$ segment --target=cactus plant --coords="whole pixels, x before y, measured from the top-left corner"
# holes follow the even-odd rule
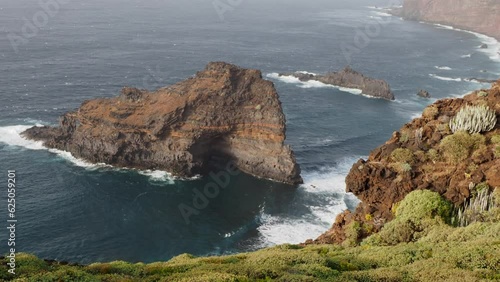
[[[450,128],[454,134],[456,131],[466,131],[471,134],[490,131],[495,127],[497,120],[496,113],[487,106],[486,105],[472,106],[467,105],[459,110],[455,117],[450,120]]]

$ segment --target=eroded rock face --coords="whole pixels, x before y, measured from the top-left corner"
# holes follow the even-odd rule
[[[284,144],[285,138],[285,119],[279,98],[272,82],[263,79],[260,71],[240,68],[236,66],[220,62],[208,64],[205,70],[198,72],[194,78],[151,92],[134,88],[124,88],[119,97],[108,99],[96,99],[84,102],[79,109],[62,116],[58,127],[33,127],[23,133],[27,138],[44,141],[45,146],[71,152],[75,156],[96,163],[105,163],[120,167],[166,170],[180,176],[186,177],[207,173],[213,166],[224,165],[231,160],[240,170],[252,175],[290,184],[302,183],[299,166],[290,147]]]
[[[382,80],[367,77],[360,73],[355,71],[348,66],[341,71],[337,72],[331,72],[324,75],[316,75],[308,73],[296,72],[297,73],[280,74],[280,76],[293,76],[302,81],[308,81],[313,80],[332,85],[342,87],[352,88],[361,90],[363,94],[376,98],[380,98],[390,100],[394,100],[395,98],[388,83]]]
[[[500,39],[500,2],[496,0],[438,0],[405,0],[402,9],[395,11],[396,14],[410,20],[415,20],[451,25],[458,28],[479,32]]]
[[[360,160],[354,164],[346,179],[346,190],[356,195],[361,201],[354,212],[347,211],[339,215],[331,229],[316,239],[314,243],[341,243],[345,238],[344,227],[354,220],[362,224],[362,238],[380,230],[384,223],[393,219],[392,207],[412,191],[418,189],[427,189],[437,192],[456,205],[460,205],[471,196],[470,183],[476,185],[485,181],[492,187],[500,187],[500,157],[494,155],[497,145],[489,141],[493,135],[500,134],[500,125],[491,131],[484,134],[486,142],[485,146],[477,149],[465,161],[451,162],[443,158],[442,150],[439,145],[442,139],[452,134],[448,126],[449,120],[465,105],[475,105],[486,104],[500,116],[500,80],[491,89],[473,92],[462,99],[446,99],[438,101],[424,110],[422,117],[413,120],[398,131],[383,145],[373,150],[367,160]],[[413,158],[410,171],[403,172],[397,169],[397,164],[390,158],[393,151],[400,148],[410,150],[413,154]],[[431,150],[436,150],[437,158],[432,157]]]

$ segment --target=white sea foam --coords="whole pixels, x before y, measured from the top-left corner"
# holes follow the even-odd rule
[[[306,71],[297,71],[296,73],[308,74],[312,75],[316,75],[318,74]]]
[[[383,17],[392,17],[392,15],[388,13],[379,11],[372,11],[370,12],[376,16]]]
[[[48,149],[44,147],[42,142],[28,140],[22,137],[20,133],[33,126],[16,125],[14,126],[8,126],[0,127],[0,142],[3,143],[14,146],[22,147],[33,150],[45,150]]]
[[[149,177],[151,181],[160,182],[166,182],[169,184],[174,184],[175,182],[176,177],[175,177],[170,173],[165,171],[155,170],[146,170],[144,171],[138,170],[138,173]]]
[[[32,150],[46,150],[68,161],[77,166],[89,169],[96,169],[105,167],[110,169],[112,166],[102,163],[94,164],[75,157],[69,152],[45,147],[41,141],[35,141],[24,138],[21,134],[24,131],[32,127],[34,125],[15,125],[13,126],[8,126],[0,127],[0,143],[4,143],[11,146],[14,146]],[[154,170],[156,171],[146,170],[145,171],[125,168],[114,168],[117,170],[123,170],[123,169],[136,171],[140,174],[148,176],[152,181],[166,181],[171,183],[176,179],[169,173],[164,171]],[[35,126],[41,126],[39,123]]]
[[[32,150],[46,150],[57,155],[62,158],[67,160],[78,166],[88,168],[103,166],[105,164],[93,164],[80,159],[75,158],[71,153],[64,151],[56,149],[50,149],[43,146],[43,142],[39,141],[35,141],[24,138],[21,134],[24,131],[32,127],[34,125],[15,125],[13,126],[8,126],[0,127],[0,142],[13,146],[21,147]],[[35,126],[41,126],[39,123]]]
[[[444,29],[453,30],[469,33],[475,35],[479,40],[479,41],[488,46],[488,48],[478,48],[479,51],[484,53],[488,55],[490,59],[496,62],[500,62],[500,42],[496,39],[490,36],[476,32],[455,28],[451,26],[439,24],[433,24],[438,28]],[[462,56],[462,58],[470,58],[472,54],[467,54]]]
[[[435,66],[436,69],[443,70],[452,70],[452,68],[445,66]]]
[[[416,112],[411,115],[411,120],[422,117],[422,113],[420,112]]]
[[[455,29],[451,26],[440,24],[434,24],[437,28],[444,29],[453,30]]]
[[[347,92],[353,94],[358,95],[362,94],[362,90],[351,88],[337,86],[323,83],[315,80],[305,81],[301,81],[297,78],[293,76],[281,76],[277,73],[270,73],[266,75],[269,78],[276,79],[286,83],[297,84],[298,87],[303,88],[334,88],[339,90],[343,92]],[[362,95],[368,97],[373,98],[373,97],[366,95]],[[300,72],[303,73],[305,72]]]
[[[327,230],[331,225],[335,219],[336,215],[347,209],[345,198],[347,194],[345,192],[345,177],[349,171],[353,163],[357,161],[360,157],[351,157],[343,160],[334,167],[325,169],[320,171],[309,172],[305,171],[303,174],[305,184],[301,185],[298,190],[298,198],[306,198],[309,196],[319,196],[328,203],[319,203],[315,206],[308,206],[311,213],[300,217],[289,215],[271,215],[261,211],[261,219],[263,223],[258,229],[262,238],[262,244],[265,246],[287,243],[299,243],[311,238],[316,238]]]
[[[447,81],[453,81],[460,82],[464,80],[461,78],[454,78],[439,76],[435,74],[429,74],[429,76],[440,80]]]
[[[489,82],[482,82],[476,79],[472,78],[465,78],[464,81],[471,82],[471,83],[484,84],[492,84]]]
[[[291,76],[282,76],[277,73],[270,73],[266,75],[266,77],[274,79],[279,80],[286,83],[298,83],[296,84],[302,83],[297,77]]]
[[[384,10],[386,9],[382,7],[372,6],[365,6],[365,8],[376,10]]]

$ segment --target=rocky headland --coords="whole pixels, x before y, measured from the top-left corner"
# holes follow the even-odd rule
[[[498,117],[500,113],[500,80],[489,89],[479,90],[459,99],[448,99],[440,100],[424,109],[422,116],[405,125],[390,138],[386,143],[372,151],[367,160],[360,159],[352,168],[346,178],[346,190],[357,196],[362,201],[353,212],[346,211],[338,215],[331,229],[316,239],[314,243],[342,243],[349,237],[349,226],[358,225],[360,230],[355,239],[360,240],[378,231],[395,217],[395,208],[413,190],[430,190],[438,193],[457,207],[462,206],[482,189],[493,189],[500,186],[500,125],[498,121],[493,129],[478,133],[470,134],[463,131],[451,132],[455,125],[449,122],[466,106],[487,107]],[[476,119],[471,117],[466,123]],[[313,243],[312,239],[307,243]]]
[[[453,0],[442,0],[438,1],[432,0],[405,0],[402,8],[394,9],[392,13],[409,20],[423,21],[428,22],[449,25],[462,29],[478,32],[500,39],[500,2],[496,0],[463,0],[459,1]]]
[[[289,184],[302,183],[299,166],[290,147],[284,144],[286,127],[285,118],[278,95],[272,82],[263,79],[260,71],[242,68],[226,63],[217,62],[209,64],[192,78],[153,92],[125,87],[117,98],[87,100],[77,110],[63,114],[57,127],[33,127],[22,134],[30,139],[43,141],[45,146],[71,152],[74,156],[95,163],[104,163],[119,167],[145,169],[164,170],[182,177],[207,174],[213,167],[226,165],[230,161],[240,170],[255,176]]]
[[[6,273],[12,256],[0,257],[0,281],[158,281],[181,282],[230,281],[378,281],[398,282],[403,281],[425,282],[430,281],[499,281],[500,261],[500,126],[492,127],[490,123],[481,134],[469,134],[464,131],[451,132],[447,125],[456,126],[454,122],[458,109],[466,105],[480,109],[489,106],[489,121],[494,108],[496,116],[500,111],[500,83],[489,90],[478,91],[462,99],[441,100],[426,108],[422,116],[407,124],[385,144],[373,151],[367,161],[361,160],[355,164],[346,180],[348,191],[352,191],[363,201],[354,213],[346,212],[338,216],[333,228],[313,243],[296,245],[286,244],[245,253],[205,257],[182,254],[164,262],[134,263],[119,261],[81,265],[42,259],[21,252],[16,255],[16,276]],[[473,221],[462,221],[458,224],[448,220],[460,215]],[[463,207],[457,210],[452,203]],[[467,198],[470,204],[462,205]]]
[[[367,77],[347,66],[342,70],[338,72],[330,72],[325,75],[317,75],[309,73],[298,72],[290,73],[281,73],[280,76],[292,76],[297,78],[301,81],[305,82],[313,80],[326,84],[333,85],[339,87],[352,88],[361,90],[362,94],[376,98],[380,98],[388,100],[394,100],[395,98],[388,83],[382,80]]]

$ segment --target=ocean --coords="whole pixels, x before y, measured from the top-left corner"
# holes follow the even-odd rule
[[[339,212],[357,205],[356,197],[345,193],[344,178],[353,164],[387,139],[405,123],[418,116],[425,106],[441,98],[462,96],[472,90],[490,86],[467,80],[471,78],[497,79],[500,75],[497,40],[482,35],[424,23],[404,21],[379,8],[390,1],[355,1],[215,0],[170,1],[164,0],[130,1],[96,1],[53,0],[49,1],[4,1],[0,3],[0,177],[5,186],[1,191],[0,218],[7,220],[7,170],[15,170],[17,183],[16,204],[16,251],[36,254],[43,258],[82,263],[117,260],[149,262],[169,259],[179,254],[214,255],[248,251],[284,243],[299,243],[318,236],[330,227]],[[119,169],[100,164],[89,164],[64,152],[44,148],[41,144],[23,139],[18,134],[33,125],[55,125],[62,114],[76,108],[86,99],[116,96],[124,85],[152,90],[184,80],[203,68],[209,61],[225,61],[244,67],[262,70],[263,76],[275,83],[287,118],[287,142],[295,151],[305,183],[295,187],[256,178],[243,174],[231,177],[229,185],[187,224],[177,207],[193,201],[193,191],[210,182],[211,178],[177,179],[165,172]],[[288,77],[278,77],[278,73],[300,71],[319,73],[340,70],[348,65],[368,76],[388,80],[396,97],[395,102],[369,98],[354,91],[311,82],[303,83]],[[7,253],[7,229],[0,227],[0,253]],[[433,98],[425,99],[415,96],[420,89],[428,90]],[[48,8],[39,3],[53,3]],[[479,48],[486,41],[488,49]]]

